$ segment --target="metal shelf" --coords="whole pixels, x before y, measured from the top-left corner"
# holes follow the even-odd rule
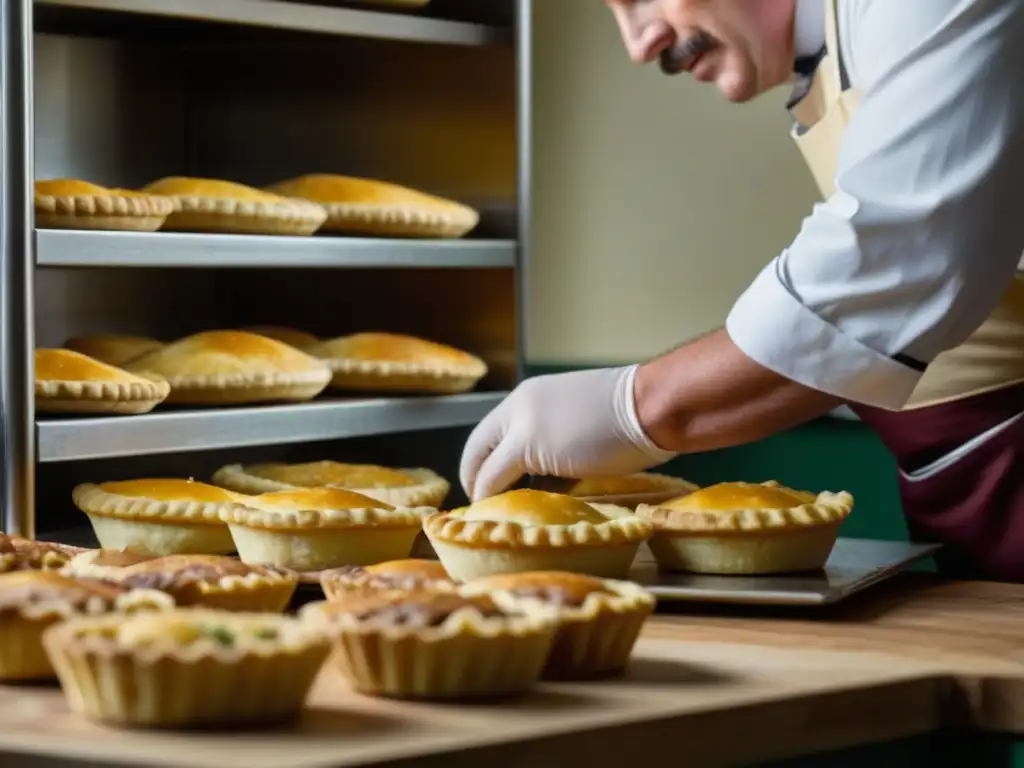
[[[517,243],[511,240],[419,240],[350,238],[323,236],[311,237],[272,237],[268,236],[109,232],[77,230],[36,230],[36,265],[55,267],[132,267],[343,268],[508,268],[516,265]]]
[[[94,11],[193,22],[224,24],[338,36],[352,36],[413,42],[474,46],[482,46],[511,43],[511,32],[500,27],[373,10],[358,10],[275,0],[35,0],[36,6],[73,11]]]
[[[39,462],[55,462],[318,441],[474,425],[508,394],[504,392],[487,392],[452,396],[321,401],[297,405],[161,412],[137,416],[46,419],[37,420],[38,458]]]

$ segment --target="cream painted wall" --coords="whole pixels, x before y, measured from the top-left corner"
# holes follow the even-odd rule
[[[628,63],[611,17],[601,0],[536,0],[535,7],[533,248],[530,274],[526,352],[531,363],[618,363],[648,357],[722,324],[731,305],[752,278],[792,239],[816,198],[812,181],[788,135],[789,119],[783,107],[787,93],[781,91],[744,106],[728,105],[713,87],[701,86],[684,77],[666,78],[654,67],[639,68]]]

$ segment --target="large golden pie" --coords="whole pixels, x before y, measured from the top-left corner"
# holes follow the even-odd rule
[[[331,386],[336,389],[377,392],[388,391],[419,393],[454,394],[471,390],[487,374],[487,365],[482,359],[452,347],[406,335],[378,332],[365,332],[321,342],[307,349],[310,354],[323,360],[333,371]]]
[[[148,337],[119,334],[100,334],[72,338],[65,342],[64,347],[113,366],[121,366],[142,355],[161,348],[164,343]]]
[[[479,214],[468,206],[391,183],[376,180],[328,174],[313,174],[277,183],[269,188],[272,192],[288,197],[305,199],[324,206],[328,216],[322,227],[324,231],[368,235],[422,237],[460,237],[472,230],[479,223]]]
[[[319,338],[312,334],[303,330],[282,326],[249,326],[242,329],[242,330],[276,340],[299,349],[304,349],[320,342]]]
[[[36,349],[35,354],[35,398],[36,410],[41,413],[120,414],[139,414],[148,412],[168,397],[171,385],[159,375],[131,373],[67,349]]]
[[[163,230],[220,233],[282,235],[312,235],[328,216],[323,207],[312,202],[284,197],[236,183],[220,180],[184,177],[167,177],[149,184],[142,192],[172,199],[173,207],[163,226]]]
[[[301,572],[312,572],[345,565],[367,565],[407,557],[422,526],[423,515],[437,510],[429,507],[397,507],[357,493],[336,488],[306,488],[245,497],[244,506],[234,505],[223,508],[221,518],[229,527],[240,558],[247,563],[275,566]]]
[[[229,528],[221,520],[220,511],[236,507],[241,499],[238,495],[224,489],[190,480],[168,479],[140,479],[96,484],[87,483],[76,486],[71,494],[75,505],[88,516],[101,547],[105,549],[126,550],[156,556],[176,554],[225,554],[235,551]]]
[[[397,506],[422,506],[439,507],[451,488],[448,481],[431,470],[422,468],[394,469],[377,465],[349,464],[325,460],[315,462],[291,464],[278,462],[247,465],[233,464],[221,468],[213,476],[212,483],[240,493],[255,494],[304,488],[331,487],[346,489]]]
[[[698,486],[685,480],[667,475],[652,473],[638,473],[624,476],[595,476],[579,479],[565,493],[585,501],[612,504],[634,509],[640,504],[655,504],[675,498],[697,490]]]
[[[71,179],[36,180],[34,193],[35,223],[38,228],[142,231],[149,232],[159,230],[175,206],[172,201],[164,197],[119,189],[110,189],[81,180]]]
[[[240,331],[207,331],[187,337],[128,363],[127,369],[136,373],[162,376],[171,384],[167,403],[202,405],[220,405],[271,402],[302,402],[313,398],[326,387],[331,377],[331,372],[323,363],[287,344],[254,334]]]
[[[438,557],[451,577],[464,582],[496,574],[529,571],[568,571],[608,578],[621,578],[628,573],[639,547],[651,534],[652,526],[623,507],[588,503],[568,496],[527,489],[511,491],[479,501],[467,507],[428,515],[424,521],[424,531]]]
[[[817,570],[825,565],[836,542],[840,525],[852,511],[854,500],[848,492],[823,492],[818,494],[790,489],[772,481],[759,484],[734,482],[714,485],[659,505],[637,507],[637,514],[652,523],[655,531],[648,545],[662,570],[715,574],[763,574]]]

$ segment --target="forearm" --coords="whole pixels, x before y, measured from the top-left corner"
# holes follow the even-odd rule
[[[719,330],[641,366],[637,372],[634,390],[638,416],[649,437],[664,449],[684,453],[702,452],[754,441],[821,416],[842,403],[838,398],[809,388],[781,376],[751,360],[732,341],[725,330]]]

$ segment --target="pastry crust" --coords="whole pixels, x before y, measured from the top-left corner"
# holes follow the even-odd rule
[[[441,506],[450,489],[450,482],[431,470],[423,468],[394,469],[375,465],[342,463],[327,460],[316,462],[293,464],[275,462],[249,465],[233,464],[221,468],[212,476],[213,483],[240,493],[255,494],[303,488],[330,487],[346,489],[397,506]]]
[[[229,529],[220,519],[221,510],[235,507],[244,498],[223,489],[189,480],[169,479],[142,479],[95,484],[87,483],[76,486],[71,494],[75,505],[88,516],[102,549],[127,550],[154,556],[177,554],[225,554],[235,550]]]
[[[500,573],[546,570],[570,571],[608,578],[622,578],[629,570],[640,544],[650,537],[653,526],[626,509],[612,505],[589,504],[571,497],[534,490],[515,490],[448,512],[437,512],[426,517],[423,526],[430,543],[449,574],[456,580],[467,581]]]
[[[327,231],[365,235],[455,238],[465,235],[479,224],[479,214],[468,206],[391,183],[376,180],[328,174],[312,174],[276,183],[269,190],[287,197],[306,199],[326,208],[327,218],[321,229]]]
[[[109,189],[84,181],[71,179],[36,180],[34,194],[35,222],[36,228],[111,230],[154,232],[162,226],[175,205],[168,198],[118,189]]]
[[[251,614],[191,609],[179,609],[154,616],[80,618],[57,625],[46,632],[43,641],[72,711],[93,720],[119,725],[158,727],[191,727],[267,723],[288,720],[298,715],[331,646],[320,631],[296,619],[272,614]]]
[[[74,547],[53,542],[35,541],[18,536],[8,536],[0,533],[0,573],[28,570],[55,571],[62,569],[74,556],[84,550]]]
[[[413,559],[404,559],[384,562],[368,566],[346,566],[321,573],[320,584],[328,600],[343,600],[355,596],[379,592],[452,591],[457,586],[448,576],[441,563],[433,560]]]
[[[202,405],[224,405],[281,401],[288,402],[308,401],[324,390],[331,378],[331,372],[322,362],[284,343],[254,334],[238,331],[208,331],[187,337],[132,361],[127,367],[129,371],[161,376],[171,384],[167,403]]]
[[[530,605],[500,607],[488,596],[462,596],[457,592],[383,592],[336,602],[313,603],[302,608],[302,619],[325,630],[334,641],[334,661],[350,684],[359,692],[370,695],[423,700],[463,700],[510,695],[527,691],[540,679],[554,637],[554,619],[551,610]]]
[[[490,594],[499,605],[514,606],[524,602],[543,608],[552,608],[556,611],[557,629],[544,674],[547,679],[586,679],[620,672],[627,664],[644,623],[653,612],[656,601],[650,593],[629,581],[607,580],[567,572],[532,572],[500,575],[477,580],[463,587],[464,594]]]
[[[276,340],[301,350],[320,342],[319,338],[312,334],[302,330],[280,326],[248,326],[241,330]]]
[[[0,574],[0,623],[3,627],[0,637],[0,679],[7,681],[17,680],[50,679],[55,675],[42,646],[41,638],[47,628],[70,617],[115,611],[124,613],[167,610],[174,606],[173,599],[161,593],[148,590],[129,591],[117,586],[81,582],[53,571],[30,570]]]
[[[673,499],[698,490],[699,486],[677,477],[653,473],[638,473],[624,476],[594,476],[579,480],[565,493],[588,502],[611,504],[634,509],[640,504],[652,505]]]
[[[311,488],[269,493],[246,498],[245,506],[225,507],[220,517],[229,527],[240,557],[245,562],[271,565],[303,572],[318,571],[343,565],[367,565],[408,556],[414,539],[421,529],[423,516],[437,510],[429,507],[401,508],[346,490],[334,488]]]
[[[67,349],[36,349],[35,354],[35,396],[36,410],[41,413],[72,413],[139,414],[149,412],[168,397],[170,387],[167,381],[157,375],[136,375]]]
[[[163,347],[163,342],[148,337],[117,334],[100,334],[72,338],[65,342],[64,347],[112,366],[122,366],[134,359]]]
[[[836,542],[839,527],[852,511],[854,500],[848,492],[816,494],[789,489],[771,481],[759,484],[741,483],[721,483],[657,506],[639,506],[636,513],[653,524],[656,531],[649,545],[660,567],[665,570],[717,574],[761,574],[815,570],[824,566]]]
[[[327,212],[322,206],[303,200],[287,198],[228,181],[185,177],[166,177],[150,184],[141,191],[145,193],[164,196],[172,200],[174,206],[163,226],[164,230],[220,233],[305,236],[312,235],[327,219]]]
[[[366,332],[329,340],[308,348],[308,352],[326,363],[333,372],[331,388],[356,391],[454,394],[469,391],[487,374],[487,365],[483,360],[466,352],[444,345],[410,336],[378,332]]]

